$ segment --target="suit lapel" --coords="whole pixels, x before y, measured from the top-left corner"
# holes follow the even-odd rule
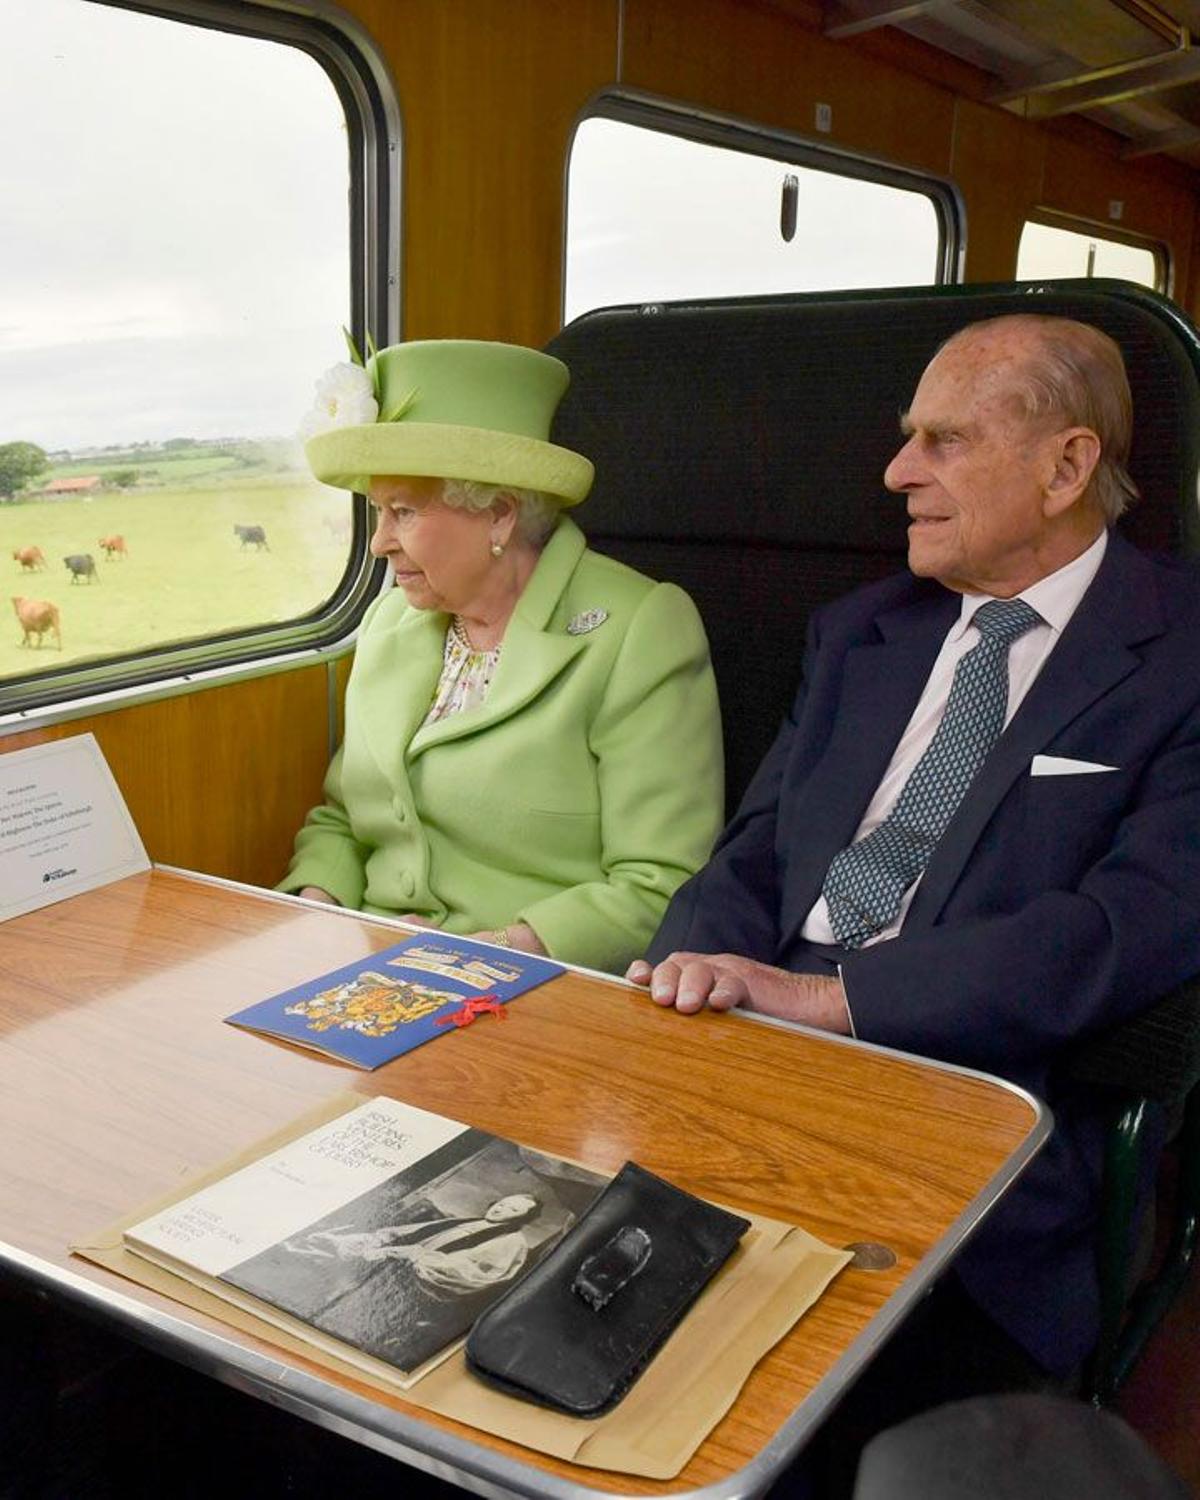
[[[963,799],[929,863],[905,923],[924,927],[933,924],[958,882],[965,865],[990,820],[1018,777],[1028,774],[1031,759],[1086,710],[1140,666],[1140,658],[1130,647],[1162,633],[1164,625],[1153,568],[1136,550],[1113,533],[1100,569],[1032,687]]]

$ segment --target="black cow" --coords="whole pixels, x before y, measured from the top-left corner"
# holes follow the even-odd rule
[[[71,575],[71,583],[75,584],[82,578],[86,578],[90,585],[98,576],[93,556],[89,554],[72,554],[63,558],[64,563]]]
[[[265,534],[264,528],[260,525],[241,525],[235,524],[233,528],[241,543],[243,549],[249,544],[254,544],[260,551],[264,548],[270,550]]]

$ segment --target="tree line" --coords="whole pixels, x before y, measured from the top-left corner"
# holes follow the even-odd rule
[[[0,499],[10,500],[33,479],[49,468],[49,459],[44,450],[34,443],[22,441],[0,444]]]

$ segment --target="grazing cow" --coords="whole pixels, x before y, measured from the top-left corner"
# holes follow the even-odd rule
[[[22,596],[12,596],[12,603],[23,632],[22,646],[29,646],[32,638],[36,636],[36,644],[40,649],[43,635],[48,631],[53,631],[57,646],[61,650],[60,620],[58,607],[50,601],[33,599]]]
[[[64,557],[63,561],[70,573],[72,586],[82,577],[87,579],[89,585],[98,577],[94,560],[91,554],[74,554]]]
[[[105,552],[108,559],[112,560],[116,555],[124,559],[128,555],[126,543],[123,535],[115,534],[107,537],[100,538],[98,543]]]
[[[241,543],[242,550],[249,544],[254,544],[259,551],[265,548],[270,551],[265,534],[264,528],[260,525],[241,525],[235,524],[233,528]]]
[[[13,559],[18,561],[23,571],[34,571],[46,568],[46,561],[41,548],[37,545],[14,549],[12,553]]]

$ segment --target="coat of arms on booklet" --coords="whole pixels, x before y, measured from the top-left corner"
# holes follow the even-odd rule
[[[124,1230],[125,1248],[393,1385],[405,1388],[457,1347],[479,1315],[550,1251],[594,1200],[608,1179],[583,1168],[387,1097],[378,1097],[289,1142]]]
[[[564,966],[551,960],[446,934],[424,932],[225,1017],[230,1024],[276,1036],[366,1069],[375,1068],[455,1028],[455,1023],[487,1009],[495,1009],[562,972]]]

